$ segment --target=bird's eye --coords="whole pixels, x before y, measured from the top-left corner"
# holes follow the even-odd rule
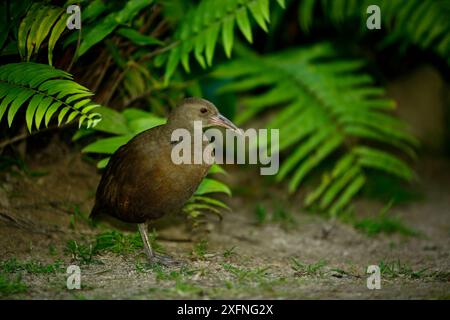
[[[207,112],[207,108],[201,108],[200,111],[202,114],[206,113]]]

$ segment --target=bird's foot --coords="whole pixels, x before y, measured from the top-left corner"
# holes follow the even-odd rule
[[[165,255],[154,254],[153,256],[149,258],[150,263],[156,263],[162,265],[166,267],[175,267],[180,266],[182,265],[182,261],[174,259],[173,257]]]

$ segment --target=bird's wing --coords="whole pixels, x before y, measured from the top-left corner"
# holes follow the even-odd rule
[[[121,147],[112,155],[99,184],[96,195],[96,204],[91,215],[95,215],[101,212],[117,215],[117,214],[130,211],[132,202],[135,204],[135,198],[141,189],[146,187],[150,180],[148,176],[154,170],[156,159],[155,155],[148,154],[148,148],[158,150],[157,142],[158,130],[151,130],[155,132],[146,132],[146,134],[140,134]]]

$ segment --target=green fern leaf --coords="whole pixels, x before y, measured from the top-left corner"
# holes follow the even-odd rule
[[[338,28],[341,28],[344,21],[354,21],[360,20],[361,32],[366,33],[369,31],[365,25],[367,17],[366,10],[370,5],[378,5],[382,13],[381,16],[383,28],[386,28],[388,36],[382,41],[381,46],[387,46],[395,44],[405,48],[411,45],[414,45],[424,49],[430,49],[450,63],[449,55],[450,49],[450,19],[448,18],[450,13],[450,6],[448,0],[431,1],[415,0],[379,0],[375,1],[371,0],[338,0],[328,1],[302,0],[299,5],[299,21],[300,27],[307,32],[312,28],[315,9],[320,6],[327,19]]]
[[[67,24],[67,16],[64,12],[55,24],[50,35],[48,43],[48,59],[49,65],[52,65],[53,55],[53,51],[56,44],[58,40],[59,39],[66,28]]]
[[[18,47],[21,57],[29,61],[33,54],[38,52],[43,42],[47,37],[51,31],[48,50],[49,50],[49,62],[51,65],[52,56],[52,52],[56,42],[66,26],[66,15],[63,8],[53,6],[49,6],[42,3],[35,3],[30,8],[19,26],[18,35]]]
[[[250,12],[255,21],[263,30],[268,31],[267,24],[269,21],[269,0],[244,0],[240,1],[232,0],[214,1],[216,0],[202,0],[197,7],[190,10],[182,20],[175,35],[174,47],[169,54],[164,77],[164,83],[167,85],[171,77],[175,71],[180,61],[181,61],[185,70],[189,72],[188,56],[193,50],[195,58],[202,68],[211,67],[218,36],[222,30],[222,41],[225,53],[229,58],[233,47],[235,22],[248,42],[252,42],[253,38],[252,33],[251,24],[248,12]],[[279,5],[284,5],[284,1],[278,1]]]
[[[236,122],[241,124],[269,109],[275,112],[267,127],[280,130],[280,141],[275,150],[285,155],[275,181],[289,180],[289,192],[296,192],[306,178],[318,171],[322,171],[322,182],[304,199],[307,206],[318,204],[318,208],[335,213],[345,208],[365,184],[365,169],[375,169],[409,180],[413,177],[413,172],[406,163],[397,156],[382,150],[384,145],[396,148],[413,158],[418,141],[408,133],[406,125],[388,112],[396,105],[384,96],[384,89],[374,87],[372,78],[360,72],[362,61],[344,61],[337,58],[338,54],[330,44],[319,44],[308,48],[296,49],[262,57],[253,54],[220,66],[213,72],[213,76],[227,78],[229,84],[225,85],[220,91],[235,92],[254,90],[257,94],[248,93],[242,100],[245,109],[239,113]],[[323,172],[320,165],[326,161],[335,162],[334,169]],[[367,142],[376,142],[376,147],[366,147]],[[337,161],[334,155],[343,154]],[[340,12],[336,19],[343,19]]]
[[[32,63],[16,63],[0,66],[0,121],[4,114],[8,111],[8,125],[11,126],[14,119],[20,108],[29,100],[26,112],[26,122],[31,133],[33,122],[38,130],[44,117],[47,126],[51,117],[61,107],[58,117],[58,123],[59,125],[67,112],[71,111],[67,122],[72,121],[75,117],[85,115],[85,120],[91,120],[94,125],[100,120],[99,115],[91,112],[94,106],[88,98],[82,101],[83,106],[90,104],[91,108],[88,110],[84,109],[80,111],[81,103],[75,100],[68,102],[63,100],[64,98],[69,99],[75,94],[92,95],[87,89],[73,81],[70,75],[63,71],[55,69],[47,65]]]

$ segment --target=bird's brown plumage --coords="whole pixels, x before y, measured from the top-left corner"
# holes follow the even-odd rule
[[[193,131],[193,120],[202,120],[203,115],[198,111],[208,107],[208,113],[218,114],[217,109],[206,100],[191,98],[185,100],[181,105],[171,113],[167,124],[152,128],[138,135],[116,151],[112,156],[99,184],[96,195],[96,202],[91,214],[91,218],[101,213],[108,214],[126,222],[140,223],[163,216],[164,214],[180,210],[184,204],[192,195],[206,174],[210,166],[206,163],[200,164],[185,164],[177,165],[172,162],[171,155],[173,144],[171,137],[172,131],[177,128],[183,128]]]

